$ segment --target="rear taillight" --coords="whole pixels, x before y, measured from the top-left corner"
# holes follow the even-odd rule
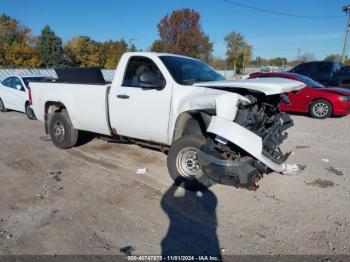
[[[31,106],[32,104],[32,99],[31,88],[28,88],[29,94],[29,102]]]

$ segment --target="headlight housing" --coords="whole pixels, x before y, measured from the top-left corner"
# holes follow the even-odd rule
[[[340,101],[345,102],[350,102],[350,96],[341,96],[339,97]]]

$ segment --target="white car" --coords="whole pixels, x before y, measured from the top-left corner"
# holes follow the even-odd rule
[[[1,82],[0,87],[0,111],[4,112],[8,109],[26,113],[29,119],[35,120],[36,118],[30,103],[29,92],[29,82],[33,81],[38,82],[46,81],[50,78],[41,76],[22,76],[14,75],[6,78]]]

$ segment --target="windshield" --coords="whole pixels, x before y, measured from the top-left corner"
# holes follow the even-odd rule
[[[317,82],[310,78],[303,75],[297,74],[293,74],[296,76],[300,79],[300,81],[304,83],[309,86],[316,88],[320,88],[324,87],[323,85]]]
[[[225,80],[225,78],[208,65],[198,60],[191,59],[187,58],[172,56],[160,56],[160,58],[167,68],[170,73],[177,83],[184,85],[191,85],[195,83],[200,82],[216,81]]]

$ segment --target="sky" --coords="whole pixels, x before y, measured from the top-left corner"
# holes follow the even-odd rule
[[[253,47],[253,55],[266,58],[279,57],[296,58],[300,47],[300,54],[313,53],[319,60],[330,54],[341,54],[343,45],[347,19],[341,8],[350,2],[345,0],[131,0],[61,0],[57,1],[41,0],[0,0],[0,12],[15,18],[25,25],[31,28],[34,35],[39,35],[44,25],[49,25],[64,42],[74,36],[86,35],[97,41],[102,41],[111,39],[118,40],[122,38],[135,44],[138,49],[148,50],[154,40],[159,39],[157,24],[165,15],[177,9],[186,8],[194,9],[200,13],[202,30],[208,35],[210,40],[214,45],[213,55],[224,59],[226,53],[224,38],[231,31],[240,32]],[[232,4],[231,1],[278,12],[289,13],[304,16],[343,16],[338,18],[328,19],[315,19],[278,15],[259,11]]]

